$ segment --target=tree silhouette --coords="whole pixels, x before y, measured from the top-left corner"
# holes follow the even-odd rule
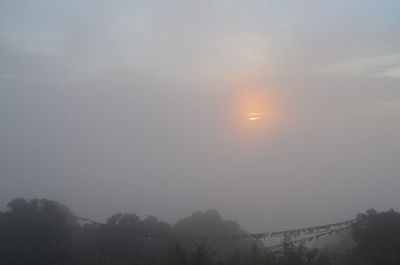
[[[355,249],[355,253],[364,257],[370,262],[377,265],[393,264],[400,264],[400,213],[396,212],[392,209],[388,211],[379,213],[374,210],[369,210],[364,214],[359,214],[356,222],[352,227],[352,231],[353,237],[357,245]]]
[[[72,262],[74,254],[72,240],[73,234],[69,228],[76,225],[68,209],[64,206],[58,203],[47,200],[33,200],[27,201],[22,198],[17,198],[7,204],[8,211],[1,213],[0,224],[0,256],[3,264],[11,265],[36,264],[55,264],[61,261],[66,262]]]

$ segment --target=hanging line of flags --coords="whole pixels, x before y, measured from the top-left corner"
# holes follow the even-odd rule
[[[207,236],[201,235],[190,235],[168,234],[159,234],[147,233],[143,231],[135,230],[127,228],[119,228],[125,230],[128,232],[134,232],[137,236],[146,237],[149,239],[156,238],[186,239],[199,240],[212,240],[210,241],[219,240],[244,239],[260,240],[264,240],[269,238],[280,237],[296,238],[311,234],[318,234],[320,235],[309,237],[310,238],[317,237],[323,235],[331,234],[334,232],[340,231],[342,229],[348,229],[353,222],[355,222],[355,219],[346,221],[318,226],[295,229],[272,232],[238,234],[222,235]],[[101,223],[96,221],[81,217],[73,215],[72,217],[77,220],[92,224],[101,227],[111,227],[115,228],[115,226],[109,224]],[[304,240],[301,239],[297,241]]]
[[[350,226],[345,226],[347,227],[344,227],[332,230],[312,236],[295,240],[290,240],[287,242],[281,243],[276,245],[268,246],[265,247],[265,250],[273,252],[278,251],[285,247],[285,245],[290,244],[288,245],[292,246],[296,244],[300,244],[301,245],[314,240],[318,240],[322,237],[327,236],[329,236],[333,234],[338,234],[350,229]]]
[[[268,233],[262,233],[252,234],[246,235],[254,239],[264,239],[274,237],[289,237],[293,238],[299,237],[305,235],[318,233],[318,234],[331,232],[333,228],[346,228],[350,226],[355,220],[353,219],[351,220],[345,221],[331,224],[318,226],[303,228],[289,230],[285,230],[276,232]]]

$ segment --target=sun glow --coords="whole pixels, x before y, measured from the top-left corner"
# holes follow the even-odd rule
[[[259,84],[252,84],[247,86],[243,86],[237,89],[234,95],[234,105],[233,120],[235,123],[235,131],[240,135],[247,137],[253,137],[260,134],[264,134],[265,132],[270,131],[277,125],[277,121],[281,119],[280,105],[277,100],[275,95],[267,85]]]
[[[263,118],[264,114],[265,113],[254,112],[250,112],[246,114],[248,120],[253,121],[257,120],[261,120]]]

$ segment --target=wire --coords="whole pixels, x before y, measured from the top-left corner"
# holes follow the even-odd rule
[[[207,240],[222,240],[241,239],[246,238],[250,239],[259,240],[265,239],[269,237],[273,237],[292,236],[297,237],[303,235],[319,233],[316,237],[338,231],[341,229],[331,230],[331,228],[336,227],[340,227],[345,226],[347,229],[352,222],[356,221],[353,219],[351,220],[325,225],[295,229],[272,232],[255,233],[245,234],[213,235],[215,236],[191,235],[167,234],[147,233],[143,231],[136,230],[128,228],[124,228],[125,231],[133,232],[138,234],[141,236],[151,238],[170,238]],[[91,223],[98,226],[107,226],[115,228],[116,226],[109,224],[101,223],[90,219],[72,215],[72,217],[78,220]],[[293,242],[301,241],[302,239]]]
[[[311,241],[315,239],[319,240],[319,238],[323,236],[330,235],[333,233],[339,233],[344,231],[350,228],[349,226],[347,227],[341,228],[322,233],[309,237],[304,238],[297,240],[286,242],[280,244],[269,246],[264,249],[269,250],[271,250],[278,249],[282,247],[287,244],[294,245],[292,244],[300,243],[304,243],[308,241]],[[350,235],[351,234],[347,235],[346,240]]]

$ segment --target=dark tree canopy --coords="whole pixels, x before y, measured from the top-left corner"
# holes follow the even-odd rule
[[[396,212],[393,209],[388,211],[379,213],[374,210],[369,210],[364,214],[358,215],[357,221],[353,226],[353,237],[356,243],[355,253],[363,256],[373,264],[379,265],[390,264],[400,264],[400,213]]]
[[[163,222],[151,215],[143,219],[133,213],[119,213],[110,217],[104,225],[96,223],[79,223],[69,210],[60,203],[44,199],[26,200],[18,197],[7,204],[7,210],[0,213],[0,264],[11,265],[54,265],[58,264],[71,265],[400,265],[400,213],[393,210],[379,213],[370,209],[364,214],[359,214],[351,230],[355,245],[353,251],[345,253],[310,249],[303,245],[293,245],[288,237],[284,242],[283,248],[273,252],[264,249],[261,242],[247,239],[204,242],[193,239],[178,239],[174,237],[154,237],[150,235],[229,235],[246,234],[237,223],[225,220],[214,210],[203,212],[197,212],[173,225]]]
[[[75,225],[70,213],[66,207],[56,202],[47,200],[32,200],[28,201],[22,198],[17,198],[7,204],[8,211],[1,213],[0,224],[0,256],[3,264],[13,265],[14,264],[22,265],[29,264],[55,264],[61,260],[67,262],[71,262],[73,257],[72,236],[70,228]]]

